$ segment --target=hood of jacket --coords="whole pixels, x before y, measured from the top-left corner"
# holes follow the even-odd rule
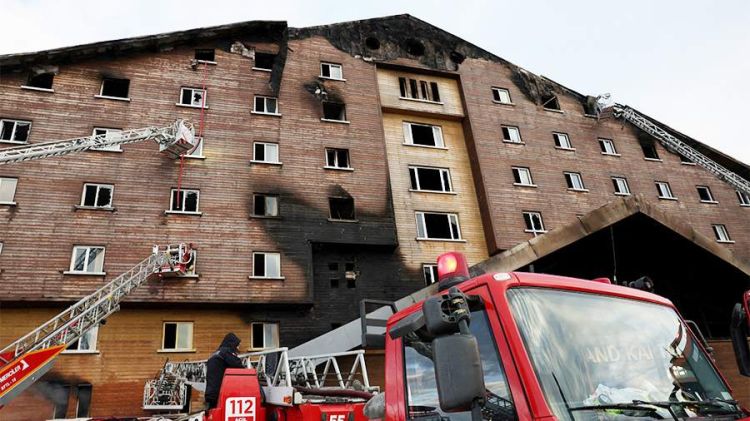
[[[220,346],[220,348],[229,348],[233,350],[237,348],[239,345],[241,341],[235,334],[230,332],[224,338]]]

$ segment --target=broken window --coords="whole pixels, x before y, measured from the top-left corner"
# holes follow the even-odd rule
[[[196,49],[195,52],[194,59],[200,62],[204,62],[215,63],[215,49]]]
[[[708,186],[696,186],[699,197],[701,202],[712,203],[717,203],[714,198],[710,189]]]
[[[64,419],[67,417],[67,413],[69,402],[69,398],[71,387],[70,385],[66,385],[55,382],[51,382],[53,383],[49,383],[49,387],[53,388],[55,395],[56,399],[53,400],[53,419]]]
[[[721,224],[714,224],[712,226],[717,242],[723,242],[727,243],[732,242],[731,238],[725,225]]]
[[[652,142],[648,143],[641,143],[641,147],[643,151],[645,159],[652,160],[660,160],[655,144]]]
[[[601,153],[607,155],[618,155],[613,140],[609,139],[601,138],[598,139],[600,145]]]
[[[0,204],[15,204],[14,198],[16,190],[18,179],[16,178],[0,177]]]
[[[525,224],[525,232],[533,233],[535,235],[548,232],[545,229],[541,213],[532,211],[523,211],[523,216]]]
[[[529,168],[523,167],[512,167],[512,171],[514,179],[514,184],[521,186],[535,186]]]
[[[96,351],[97,345],[98,330],[98,326],[94,326],[85,332],[81,337],[70,344],[66,348],[65,353],[87,352],[91,352]]]
[[[443,168],[409,166],[411,185],[411,190],[422,191],[447,192],[452,192],[452,187],[449,169]]]
[[[495,102],[505,104],[512,104],[510,94],[508,89],[502,88],[494,87],[492,88],[493,100]]]
[[[400,95],[401,99],[414,99],[432,102],[440,102],[439,88],[437,83],[403,77],[399,77]]]
[[[447,213],[415,212],[417,227],[417,239],[424,239],[453,240],[461,240],[461,235],[457,214]]]
[[[404,122],[403,127],[405,139],[405,144],[414,145],[433,147],[444,148],[444,144],[442,130],[440,126]]]
[[[193,347],[193,322],[165,322],[163,325],[163,331],[162,350],[178,350],[191,351]]]
[[[558,99],[556,95],[545,95],[547,96],[542,96],[542,105],[544,109],[551,110],[561,110],[560,105]]]
[[[30,87],[40,89],[52,90],[54,77],[54,73],[41,73],[37,74],[31,73],[28,78],[26,83],[23,87]]]
[[[259,96],[255,96],[254,101],[254,113],[267,114],[278,115],[277,98],[273,97]]]
[[[562,149],[566,149],[570,150],[573,149],[572,144],[570,140],[568,135],[564,133],[553,133],[554,142],[556,147]]]
[[[70,266],[70,272],[75,273],[86,273],[103,274],[103,267],[105,248],[100,246],[74,246]]]
[[[203,152],[204,146],[204,138],[200,136],[195,136],[195,146],[188,152],[185,155],[186,158],[204,158]]]
[[[253,161],[261,163],[280,163],[279,160],[278,144],[274,143],[256,142],[255,141],[253,151]]]
[[[256,350],[278,348],[279,346],[279,327],[278,323],[254,322],[251,325],[251,333],[250,344],[251,349]]]
[[[199,190],[187,189],[182,189],[178,191],[177,189],[172,189],[171,192],[170,211],[178,213],[199,213]]]
[[[612,181],[614,186],[614,195],[630,195],[630,192],[627,180],[623,177],[612,177]]]
[[[326,167],[329,168],[346,169],[350,169],[349,154],[349,150],[347,149],[326,148]]]
[[[694,162],[688,158],[682,155],[680,155],[679,154],[681,163],[687,165],[696,165],[695,162]]]
[[[101,85],[100,96],[114,98],[118,98],[129,99],[129,85],[130,83],[129,79],[111,78],[104,78]]]
[[[278,216],[279,212],[278,205],[278,196],[273,195],[261,194],[254,194],[253,216],[274,217]]]
[[[322,62],[321,65],[321,72],[320,76],[324,78],[339,80],[343,80],[343,76],[342,65],[338,64]]]
[[[741,206],[750,206],[750,194],[738,190],[736,191],[738,198],[739,202]],[[2,199],[0,196],[0,201],[2,201]]]
[[[341,103],[329,102],[322,102],[323,112],[323,120],[338,121],[346,121],[345,104]]]
[[[659,199],[676,199],[671,190],[669,183],[665,182],[661,182],[657,181],[655,183],[657,190]]]
[[[84,183],[83,192],[80,206],[100,208],[112,208],[113,191],[114,187],[113,185],[102,184]]]
[[[518,127],[502,125],[501,127],[503,138],[503,142],[512,143],[522,143],[520,132]]]
[[[255,63],[253,68],[259,70],[263,70],[270,71],[273,69],[273,65],[277,54],[264,53],[260,52],[255,52]]]
[[[88,418],[90,415],[90,410],[92,395],[92,384],[79,384],[77,387],[77,395],[76,418]]]
[[[253,273],[252,277],[257,278],[267,278],[280,279],[281,277],[280,262],[280,253],[256,252],[253,255]]]
[[[583,182],[581,174],[576,172],[564,172],[564,175],[568,189],[580,191],[584,191],[586,190]]]
[[[0,119],[0,142],[9,143],[27,143],[31,126],[31,122],[29,121],[5,119]]]
[[[429,285],[438,281],[438,277],[437,266],[436,264],[423,264],[422,269],[423,267],[423,274],[425,285]]]
[[[198,88],[182,87],[180,94],[180,100],[179,105],[194,107],[208,107],[207,102],[207,93],[205,89]]]
[[[92,134],[95,136],[102,136],[106,140],[112,139],[117,136],[122,132],[122,129],[109,128],[95,127]],[[115,145],[104,146],[96,147],[92,148],[92,150],[102,151],[121,152],[121,145],[117,144]]]
[[[354,199],[349,197],[345,198],[341,197],[331,197],[329,200],[330,220],[351,221],[357,220],[356,219]]]

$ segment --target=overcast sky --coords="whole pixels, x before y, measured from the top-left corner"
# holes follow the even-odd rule
[[[744,125],[745,103],[750,101],[750,0],[703,1],[691,0],[556,1],[533,0],[373,1],[359,2],[351,0],[263,1],[180,0],[86,1],[2,0],[2,24],[0,28],[0,54],[30,51],[249,20],[287,20],[290,26],[307,26],[404,13],[408,13],[457,35],[512,62],[585,94],[611,93],[616,101],[634,106],[649,115],[746,163],[750,163],[750,138]]]

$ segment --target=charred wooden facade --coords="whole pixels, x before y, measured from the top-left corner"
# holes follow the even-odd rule
[[[737,192],[699,167],[686,163],[626,123],[592,117],[592,99],[520,68],[465,41],[410,16],[405,15],[308,28],[287,28],[284,22],[254,22],[0,57],[0,120],[31,122],[27,143],[86,135],[98,128],[124,129],[167,124],[179,117],[203,124],[202,152],[185,159],[181,177],[179,162],[157,154],[153,144],[127,144],[120,152],[92,151],[72,156],[0,167],[0,178],[16,180],[13,199],[0,204],[0,342],[7,343],[147,256],[153,244],[193,242],[198,250],[194,274],[145,286],[99,329],[95,350],[64,355],[42,384],[3,410],[8,419],[48,419],[56,409],[74,417],[79,392],[92,384],[90,415],[139,415],[143,382],[157,373],[166,359],[197,359],[207,357],[228,330],[238,333],[247,349],[253,346],[295,345],[357,317],[356,303],[362,298],[396,299],[425,285],[425,269],[441,251],[460,249],[475,264],[616,199],[612,177],[626,178],[630,193],[643,195],[657,207],[714,239],[716,225],[723,225],[731,237],[720,243],[746,262],[750,257],[750,207]],[[76,246],[104,247],[103,268],[91,274],[70,273]],[[413,167],[449,171],[450,188],[415,189]],[[716,161],[747,178],[749,167],[675,131],[676,135]],[[192,323],[189,346],[165,349],[165,323]],[[113,185],[111,207],[85,207],[85,184]],[[460,234],[438,227],[436,239],[418,218],[423,214],[456,215]],[[441,128],[442,144],[416,145],[407,124]],[[192,212],[174,211],[172,190],[178,187],[200,192]],[[104,79],[128,79],[126,98],[112,98],[101,91]],[[183,99],[184,87],[200,91],[205,87],[206,109]],[[54,74],[51,88],[28,86],[38,74]],[[655,182],[668,183],[673,197],[659,197]],[[697,187],[708,187],[713,200],[701,200]],[[615,150],[606,153],[599,139],[611,140]],[[567,174],[578,174],[582,185],[573,184]],[[643,146],[659,155],[646,160]],[[523,214],[539,214],[539,226]]]

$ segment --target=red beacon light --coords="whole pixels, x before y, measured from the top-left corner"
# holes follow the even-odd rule
[[[438,274],[439,290],[442,291],[454,286],[470,278],[468,266],[465,258],[460,252],[448,252],[439,256],[437,260],[437,270]]]

